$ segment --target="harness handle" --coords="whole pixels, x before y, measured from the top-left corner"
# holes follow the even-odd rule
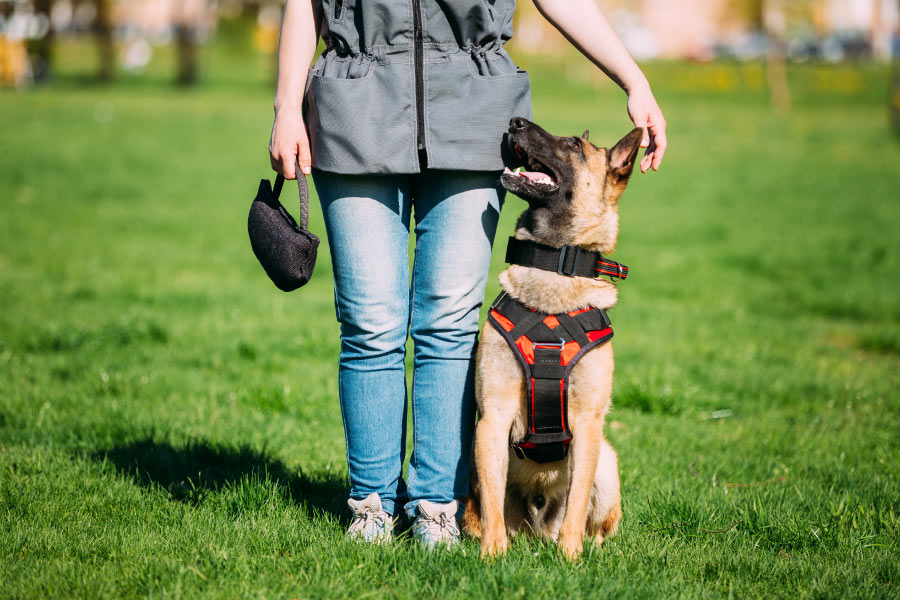
[[[300,215],[299,224],[301,229],[308,230],[309,212],[309,193],[307,180],[300,167],[298,158],[295,165],[300,202]],[[285,180],[285,176],[278,172],[273,188],[274,199],[278,200],[280,196]]]

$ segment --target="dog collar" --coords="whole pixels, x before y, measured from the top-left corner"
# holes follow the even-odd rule
[[[509,264],[538,268],[570,277],[576,276],[591,278],[608,277],[612,282],[627,278],[629,271],[627,266],[602,256],[599,252],[589,251],[577,246],[568,245],[558,248],[526,240],[509,237],[505,261]]]

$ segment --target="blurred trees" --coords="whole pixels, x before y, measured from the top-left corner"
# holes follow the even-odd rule
[[[769,45],[766,55],[767,77],[771,94],[772,105],[780,112],[788,112],[791,103],[790,90],[788,83],[786,66],[787,44],[786,38],[787,26],[787,16],[783,0],[764,0],[760,3],[762,7],[762,23],[769,39]]]
[[[94,0],[96,12],[93,28],[98,47],[99,63],[97,77],[102,83],[112,81],[115,75],[116,55],[113,34],[113,25],[111,0]]]
[[[67,0],[60,12],[70,14],[89,14],[89,23],[77,26],[88,29],[96,44],[98,60],[96,76],[99,81],[106,82],[112,81],[116,75],[117,55],[116,32],[120,26],[141,29],[141,24],[127,20],[137,14],[144,18],[152,12],[156,20],[169,25],[176,49],[176,65],[175,81],[181,85],[192,85],[198,81],[198,42],[205,30],[216,21],[211,0]],[[46,24],[46,32],[27,41],[35,82],[47,81],[52,73],[54,47],[58,33],[52,25],[54,8],[62,0],[35,0],[4,3],[0,0],[0,6],[11,15],[17,10],[32,14]],[[251,10],[257,10],[259,1],[245,0],[232,0],[232,4],[246,5]]]
[[[765,32],[768,40],[766,52],[766,71],[772,106],[778,111],[785,112],[789,110],[791,101],[786,68],[787,43],[786,37],[789,13],[808,13],[810,0],[728,0],[728,12],[734,17],[748,24],[751,29]]]
[[[764,23],[764,13],[766,0],[729,0],[728,7],[728,12],[730,16],[741,22],[746,22],[753,28],[759,30],[763,29]]]
[[[889,99],[889,105],[890,119],[896,133],[900,135],[900,23],[894,32],[891,40],[892,52],[892,58],[891,81]]]
[[[42,37],[29,44],[29,52],[33,58],[32,63],[33,78],[38,82],[46,82],[52,75],[51,69],[53,61],[53,50],[55,37],[55,33],[52,26],[48,26],[46,34]],[[54,0],[34,0],[34,7],[35,13],[44,17],[49,24],[52,6]]]
[[[207,13],[210,9],[209,3],[205,0],[181,0],[174,9],[173,22],[177,51],[177,67],[176,82],[180,85],[187,86],[194,85],[198,80],[197,47],[197,39],[199,35],[199,30],[208,17]]]

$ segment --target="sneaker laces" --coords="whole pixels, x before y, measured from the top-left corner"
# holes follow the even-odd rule
[[[442,539],[448,534],[454,537],[459,536],[460,533],[456,521],[455,517],[446,513],[440,513],[435,517],[428,515],[421,515],[418,520],[430,534],[435,534]]]
[[[356,513],[348,531],[355,533],[365,530],[370,521],[377,527],[385,527],[387,521],[386,517],[387,513],[376,509],[368,507]]]

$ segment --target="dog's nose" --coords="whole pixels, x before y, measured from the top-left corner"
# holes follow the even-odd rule
[[[517,130],[524,129],[527,125],[527,120],[520,117],[516,117],[510,120],[510,130]]]

